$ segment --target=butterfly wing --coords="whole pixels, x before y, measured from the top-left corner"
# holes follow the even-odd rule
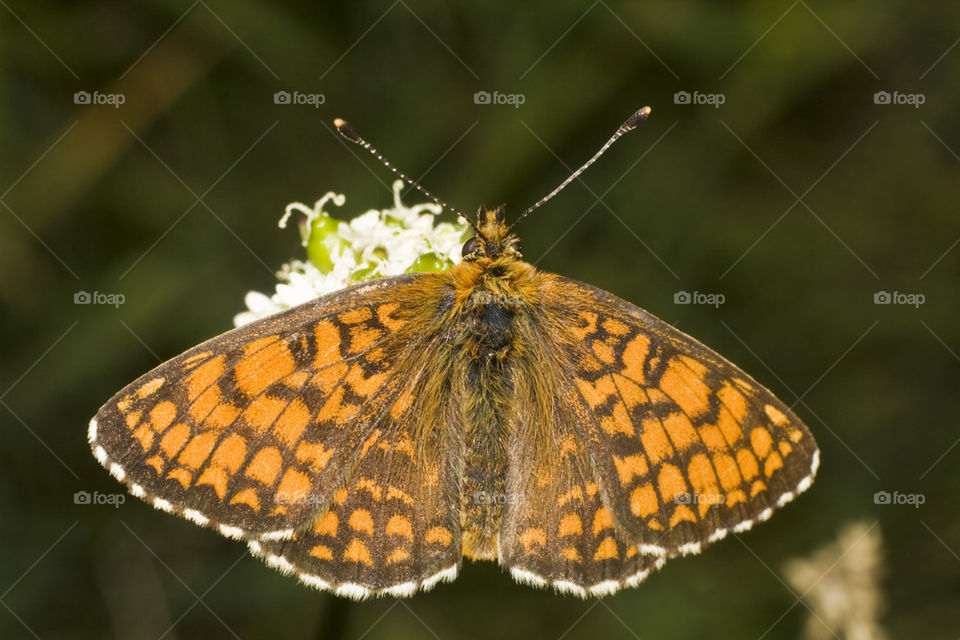
[[[643,310],[598,288],[557,276],[550,281],[548,300],[562,301],[564,307],[546,310],[546,317],[574,317],[575,324],[549,324],[550,342],[559,345],[564,356],[566,413],[573,416],[579,439],[586,447],[599,482],[602,499],[624,536],[643,552],[664,555],[693,553],[730,532],[748,529],[810,486],[819,464],[819,450],[807,427],[782,401],[734,365],[694,339]]]
[[[436,276],[421,274],[382,279],[334,293],[218,336],[163,364],[127,386],[102,407],[90,424],[89,442],[98,460],[138,496],[161,509],[176,513],[230,536],[266,541],[290,538],[297,531],[315,527],[317,515],[348,503],[336,505],[337,490],[345,488],[354,469],[375,458],[367,453],[373,438],[399,438],[398,429],[429,364],[421,356],[448,293],[438,285]],[[432,514],[457,507],[443,491],[429,491],[407,471],[395,472],[396,488]],[[444,477],[448,466],[436,448],[424,447],[419,452]],[[428,403],[420,413],[423,425],[439,418]]]
[[[297,531],[290,540],[250,541],[251,551],[279,570],[294,573],[305,584],[357,600],[372,595],[410,596],[420,589],[429,589],[441,580],[452,580],[457,574],[461,557],[461,537],[455,473],[459,444],[451,441],[452,429],[417,430],[419,402],[396,403],[389,420],[382,420],[361,447],[359,461],[327,507],[316,516],[308,529]],[[419,384],[409,392],[411,400],[424,397],[425,385]]]
[[[516,370],[508,454],[508,499],[500,532],[500,561],[520,581],[582,595],[601,595],[639,582],[671,556],[693,552],[733,531],[748,529],[811,485],[820,454],[809,431],[791,410],[750,377],[707,347],[639,308],[595,287],[544,273],[533,306],[516,327],[526,351]]]
[[[576,433],[574,416],[564,412],[562,402],[546,406],[532,397],[536,386],[529,381],[549,379],[551,375],[539,376],[530,371],[515,388],[522,411],[515,412],[508,449],[508,481],[499,541],[499,561],[518,582],[535,586],[551,586],[559,591],[584,597],[610,594],[621,587],[636,585],[664,562],[660,556],[641,553],[618,528],[610,509],[606,506],[584,442]],[[543,354],[547,359],[538,361],[541,373],[549,370],[550,357]]]

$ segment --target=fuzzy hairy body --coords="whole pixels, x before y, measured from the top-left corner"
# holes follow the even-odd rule
[[[540,349],[551,339],[543,299],[554,294],[556,276],[537,271],[533,266],[509,255],[460,263],[445,272],[417,275],[417,296],[399,300],[413,325],[430,330],[407,338],[410,343],[433,344],[438,348],[419,352],[397,363],[399,376],[412,382],[406,389],[417,399],[415,434],[418,473],[429,474],[438,460],[448,464],[450,481],[446,488],[449,504],[459,504],[459,524],[463,555],[473,559],[497,559],[499,551],[499,537],[505,508],[517,499],[508,488],[510,474],[520,475],[534,468],[547,469],[555,440],[552,430],[554,419],[553,395],[560,381],[550,377],[562,369],[550,365],[552,355]],[[507,446],[521,437],[534,442],[537,455],[524,469],[510,469]]]
[[[465,404],[461,428],[463,443],[460,494],[460,522],[462,530],[464,555],[477,559],[494,559],[497,555],[498,535],[504,506],[512,499],[507,491],[508,460],[505,447],[518,427],[515,411],[518,388],[529,383],[530,372],[523,369],[523,358],[529,347],[530,321],[536,322],[536,309],[540,307],[539,292],[544,277],[530,265],[511,258],[502,257],[494,261],[464,262],[446,273],[457,300],[450,311],[449,323],[462,328],[456,345],[458,369],[456,377],[463,388],[452,397],[460,397]]]

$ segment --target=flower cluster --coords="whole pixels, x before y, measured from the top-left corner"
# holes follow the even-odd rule
[[[284,265],[278,275],[279,282],[273,295],[252,291],[244,297],[247,310],[234,317],[234,325],[240,326],[323,295],[369,279],[406,273],[443,270],[459,262],[461,248],[470,228],[464,223],[435,223],[435,216],[443,210],[438,204],[426,203],[406,207],[400,199],[404,183],[398,179],[393,185],[394,203],[392,209],[370,210],[346,222],[333,217],[325,208],[331,204],[341,208],[346,200],[345,195],[328,192],[310,208],[301,202],[288,205],[278,225],[284,229],[292,216],[298,215],[302,244],[306,248],[307,260],[294,260]]]

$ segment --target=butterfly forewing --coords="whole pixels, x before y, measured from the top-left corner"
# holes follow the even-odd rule
[[[581,419],[577,421],[581,440],[589,448],[604,498],[618,525],[643,551],[663,555],[694,552],[732,531],[745,530],[808,487],[815,473],[819,455],[813,438],[798,417],[761,385],[710,349],[637,307],[597,288],[559,277],[551,285],[550,299],[565,300],[562,312],[571,319],[567,325],[554,330],[553,340],[567,357],[569,390],[560,396]]]
[[[416,382],[415,356],[423,338],[411,295],[416,297],[418,276],[402,276],[357,286],[233,330],[196,347],[134,381],[103,406],[91,424],[89,437],[96,456],[137,495],[168,511],[174,511],[233,537],[287,537],[306,524],[337,490],[379,421],[399,404],[410,403],[404,392]]]

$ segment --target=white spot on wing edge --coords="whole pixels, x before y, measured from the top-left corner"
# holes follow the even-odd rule
[[[361,600],[365,599],[371,595],[371,590],[361,585],[354,583],[345,583],[336,587],[335,593],[337,596],[346,597],[355,600]]]
[[[637,544],[638,551],[644,554],[663,557],[668,555],[670,550],[665,547],[657,545],[645,544]]]
[[[123,482],[126,477],[126,473],[122,467],[116,462],[111,462],[109,466],[109,471],[111,475],[115,477],[118,481]]]
[[[516,567],[510,569],[511,575],[517,582],[531,586],[538,587],[543,587],[549,584],[546,579],[530,571]]]
[[[210,519],[197,510],[191,508],[183,509],[182,515],[186,518],[201,526],[206,526],[210,521]]]
[[[622,580],[623,586],[631,587],[635,587],[648,577],[653,571],[658,570],[666,564],[666,557],[658,557],[655,561],[653,566],[643,569],[632,575]]]
[[[453,581],[457,576],[459,569],[459,565],[455,564],[438,572],[422,581],[421,588],[425,591],[432,589],[436,584],[442,581],[447,582]]]
[[[651,570],[645,569],[624,579],[624,585],[628,587],[634,587],[640,584],[649,574]]]
[[[96,418],[92,418],[89,423],[87,436],[89,444],[93,445],[94,442],[96,442],[98,435],[98,424]]]
[[[600,597],[613,594],[620,588],[620,582],[613,580],[607,580],[588,587],[588,591],[590,595]]]
[[[756,520],[744,520],[733,527],[733,532],[740,533],[749,530],[752,526]]]
[[[264,554],[265,563],[270,567],[275,569],[285,574],[295,573],[295,566],[285,558],[281,556],[271,553]]]
[[[718,529],[711,534],[707,539],[707,544],[712,543],[720,540],[726,537],[729,531],[728,529]]]
[[[257,537],[262,540],[267,541],[289,540],[294,534],[296,529],[290,528],[287,529],[272,531],[260,534]]]
[[[575,595],[582,598],[585,598],[587,594],[584,588],[572,582],[564,580],[556,581],[551,583],[554,589],[560,593]]]
[[[223,524],[219,524],[218,527],[219,532],[226,537],[236,539],[241,539],[247,537],[246,532],[242,529],[238,527]]]
[[[108,465],[109,457],[105,450],[102,446],[97,445],[93,451],[95,457],[100,464],[105,467]]]
[[[416,593],[418,589],[418,583],[414,581],[411,581],[385,588],[379,593],[395,597],[410,597]]]
[[[777,500],[776,505],[778,508],[783,506],[792,500],[796,495],[792,492],[784,492]]]
[[[324,591],[332,591],[332,585],[318,576],[311,574],[298,572],[297,577],[299,581],[309,587]]]
[[[689,555],[696,554],[700,552],[702,548],[702,544],[699,542],[692,542],[680,545],[676,551],[683,555]]]

